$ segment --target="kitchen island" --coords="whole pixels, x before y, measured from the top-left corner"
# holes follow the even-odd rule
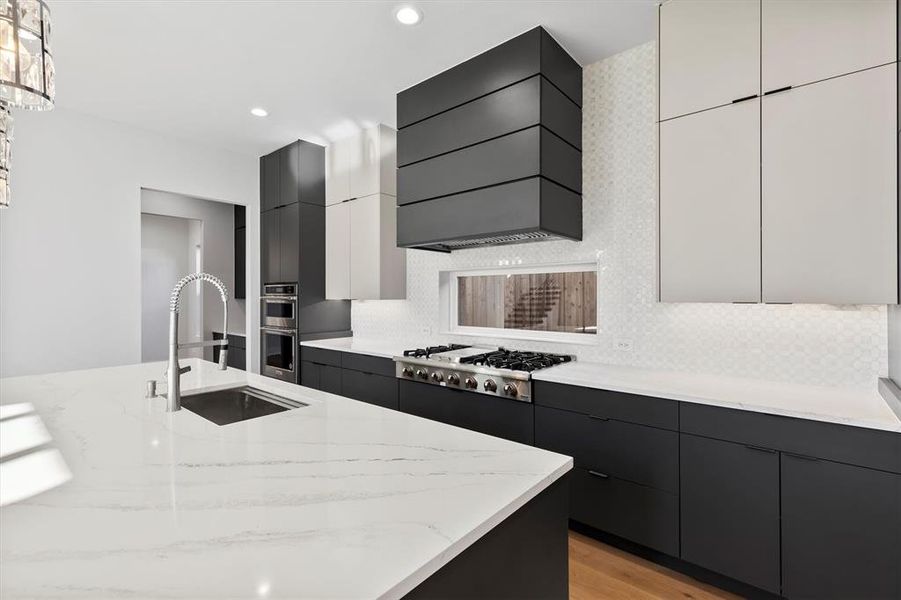
[[[166,365],[153,363],[0,380],[0,398],[10,414],[29,411],[39,416],[53,440],[37,439],[37,449],[18,449],[4,458],[3,467],[42,448],[59,449],[72,478],[58,487],[0,509],[0,597],[165,597],[378,598],[499,595],[500,591],[530,590],[529,596],[566,597],[567,474],[573,463],[568,457],[236,370],[219,371],[208,361],[184,360],[193,370],[182,377],[183,395],[247,384],[309,405],[221,427],[187,410],[167,414],[164,398],[144,399],[145,380],[160,378]],[[0,420],[6,432],[21,416]]]

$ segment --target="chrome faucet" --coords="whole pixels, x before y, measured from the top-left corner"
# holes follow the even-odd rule
[[[228,341],[227,337],[228,327],[228,309],[227,305],[228,295],[226,287],[222,281],[216,277],[207,273],[193,273],[179,280],[171,292],[169,306],[170,311],[169,322],[169,350],[168,365],[166,373],[167,385],[167,412],[177,411],[181,409],[180,376],[191,370],[191,366],[180,367],[178,353],[179,349],[215,346],[221,346],[218,366],[219,370],[225,370],[227,363]],[[223,340],[211,340],[178,344],[178,318],[180,293],[185,286],[194,281],[209,282],[217,288],[222,299],[224,316],[223,327]],[[148,382],[148,396],[157,396],[155,388],[156,382]]]

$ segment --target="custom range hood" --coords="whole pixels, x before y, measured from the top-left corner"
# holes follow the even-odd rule
[[[582,69],[543,28],[538,27],[397,94],[398,133],[397,138],[397,246],[449,252],[457,249],[549,239],[582,239],[581,140]]]

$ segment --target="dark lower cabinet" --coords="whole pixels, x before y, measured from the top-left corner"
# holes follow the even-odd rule
[[[246,370],[246,337],[237,335],[228,335],[229,345],[227,360],[227,366],[233,368],[242,370]],[[213,362],[218,363],[221,349],[217,346],[213,346]],[[223,335],[221,332],[212,332],[213,339],[222,339]]]
[[[789,598],[819,598],[896,599],[901,597],[901,475],[822,460],[815,460],[782,453],[782,594]]]
[[[542,406],[535,406],[535,445],[574,457],[575,469],[572,477],[571,516],[574,520],[676,557],[679,551],[678,522],[678,433],[626,422]]]
[[[571,474],[571,519],[672,556],[679,556],[679,496],[618,478],[599,471],[576,467]]]
[[[346,369],[342,369],[342,395],[357,400],[396,410],[398,409],[398,380],[394,377],[388,377],[372,373]]]
[[[679,458],[678,454],[679,434],[675,432],[541,406],[535,406],[535,444],[539,447],[572,456],[576,466],[597,471],[628,481],[674,494],[678,493]]]
[[[443,387],[403,380],[398,380],[399,388],[399,409],[403,412],[514,441],[526,444],[533,444],[534,432],[533,406],[529,403],[450,389]]]
[[[690,435],[680,434],[681,472],[681,559],[770,592],[780,593],[779,453],[773,451]]]
[[[301,361],[301,370],[300,374],[301,378],[301,385],[326,392],[337,394],[342,394],[342,389],[341,381],[342,379],[341,368],[336,366],[305,361]]]

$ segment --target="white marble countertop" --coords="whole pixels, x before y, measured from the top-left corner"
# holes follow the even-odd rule
[[[656,370],[635,367],[576,361],[535,372],[532,379],[669,399],[863,427],[888,431],[901,432],[901,421],[878,391],[877,381],[873,381],[873,389],[843,388],[775,382],[745,378]]]
[[[573,461],[564,456],[236,370],[217,371],[211,362],[185,360],[194,370],[182,378],[185,393],[233,386],[245,383],[310,404],[306,407],[220,427],[185,409],[171,414],[162,410],[165,399],[144,400],[145,380],[162,377],[162,363],[0,379],[0,396],[4,404],[29,403],[35,407],[73,476],[56,488],[0,509],[0,597],[308,598],[397,598],[409,591],[569,470]],[[14,406],[0,415],[5,430],[16,421]],[[19,455],[11,454],[1,463],[7,474]]]
[[[347,352],[390,358],[403,355],[403,351],[408,348],[400,346],[399,343],[394,343],[368,339],[362,339],[354,337],[346,337],[342,338],[337,338],[317,340],[304,340],[300,342],[300,346],[305,346]]]

